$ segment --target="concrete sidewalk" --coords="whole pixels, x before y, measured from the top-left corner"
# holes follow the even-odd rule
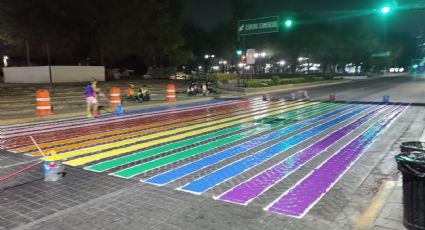
[[[374,221],[373,226],[369,229],[378,230],[404,230],[408,229],[403,225],[403,190],[402,173],[395,169],[396,164],[394,159],[393,166],[393,170],[395,174],[394,178],[392,178],[391,185],[386,188],[390,190],[389,194],[384,194],[378,197],[380,194],[376,196],[377,199],[381,199],[385,202],[382,208],[379,212]],[[416,120],[410,129],[406,132],[411,135],[407,135],[409,139],[406,139],[402,141],[420,141],[425,142],[425,129],[423,126],[425,119],[425,115],[420,115]],[[398,153],[392,153],[393,156]],[[372,203],[369,207],[373,205]]]

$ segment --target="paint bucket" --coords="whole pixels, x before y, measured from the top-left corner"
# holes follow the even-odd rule
[[[116,106],[115,114],[118,116],[122,116],[124,114],[124,110],[122,105],[117,105],[119,106]]]
[[[390,97],[388,96],[383,96],[383,103],[389,103],[390,101]]]
[[[59,160],[55,151],[51,151],[49,156],[44,158],[43,163],[43,167],[44,181],[56,181],[62,178],[65,174],[64,169],[64,165],[63,165],[61,160]]]

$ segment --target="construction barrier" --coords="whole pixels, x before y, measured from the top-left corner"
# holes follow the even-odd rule
[[[114,109],[118,106],[121,105],[120,90],[120,88],[116,87],[111,87],[110,90],[110,100],[109,102],[110,108]]]
[[[166,90],[167,92],[167,102],[176,102],[176,94],[175,85],[173,84],[167,84]]]
[[[50,100],[50,96],[49,91],[44,89],[39,89],[41,90],[37,90],[36,95],[36,115],[52,115],[52,109]]]

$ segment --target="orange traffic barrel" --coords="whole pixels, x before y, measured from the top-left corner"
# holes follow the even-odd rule
[[[110,102],[110,108],[114,109],[118,106],[121,105],[120,90],[120,88],[116,87],[111,87],[110,90],[110,99],[109,104]]]
[[[36,95],[36,115],[52,115],[52,109],[50,100],[50,96],[49,91],[44,89],[39,89],[41,90],[37,90]]]
[[[167,102],[176,102],[176,94],[175,85],[173,84],[167,84],[167,89],[166,87],[167,95]]]

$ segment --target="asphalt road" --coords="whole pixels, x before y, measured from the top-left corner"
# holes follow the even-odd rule
[[[0,229],[352,229],[357,223],[361,215],[377,192],[382,180],[397,180],[397,173],[394,157],[401,142],[420,138],[425,128],[425,107],[420,105],[425,97],[425,80],[405,76],[356,81],[345,84],[312,89],[308,91],[311,99],[327,99],[330,93],[335,93],[337,100],[376,102],[381,102],[384,96],[390,96],[391,102],[418,103],[410,106],[381,133],[373,143],[349,169],[328,190],[301,219],[262,210],[279,195],[295,185],[310,174],[314,168],[318,168],[329,158],[378,121],[385,118],[384,114],[390,114],[389,110],[366,121],[362,127],[343,137],[322,154],[308,163],[248,205],[244,206],[211,199],[270,167],[289,156],[317,143],[329,134],[347,126],[374,109],[378,109],[378,104],[370,110],[358,111],[340,123],[334,125],[324,133],[318,133],[284,154],[246,172],[206,192],[199,195],[177,190],[195,178],[208,175],[228,162],[201,171],[191,177],[187,177],[164,186],[157,186],[140,182],[139,179],[153,176],[148,174],[139,175],[131,179],[125,179],[108,175],[109,171],[105,173],[98,173],[85,170],[81,166],[75,167],[68,166],[68,176],[59,183],[42,183],[40,169],[35,169],[0,186]],[[0,177],[22,167],[21,162],[34,160],[34,158],[1,150],[0,159]],[[171,165],[171,169],[190,163],[190,160]],[[272,98],[281,98],[288,94],[273,93]],[[226,148],[220,148],[207,151],[206,156]],[[255,154],[258,149],[247,151],[244,156]],[[299,129],[294,135],[307,131],[307,127]],[[330,117],[323,120],[321,124],[335,120]]]

